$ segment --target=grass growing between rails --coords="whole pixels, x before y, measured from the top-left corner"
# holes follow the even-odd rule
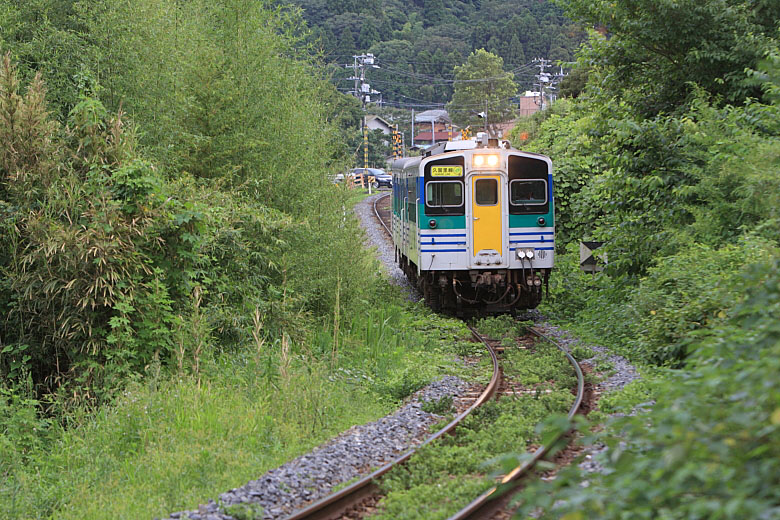
[[[420,449],[403,467],[393,469],[382,481],[381,488],[388,495],[380,504],[378,519],[414,519],[425,520],[447,518],[495,484],[489,476],[500,474],[505,469],[499,454],[523,452],[529,444],[540,441],[538,425],[552,414],[565,414],[573,401],[571,390],[573,371],[567,360],[556,347],[542,341],[535,343],[533,352],[508,348],[504,352],[502,364],[508,377],[538,391],[486,403],[463,421],[453,436],[448,436]],[[517,331],[517,323],[503,317],[481,321],[477,328],[489,330],[493,337],[511,338]]]
[[[3,388],[0,401],[0,517],[11,519],[45,518],[68,519],[126,519],[161,517],[182,509],[190,509],[285,462],[355,424],[371,421],[393,410],[403,398],[443,374],[465,374],[454,362],[456,350],[468,333],[461,323],[431,315],[418,305],[406,303],[395,288],[387,288],[375,300],[343,317],[335,334],[332,325],[321,326],[299,345],[287,340],[261,343],[240,352],[220,353],[205,347],[198,375],[152,365],[144,378],[128,385],[113,403],[92,414],[72,412],[67,427],[36,414],[38,404],[20,388]]]

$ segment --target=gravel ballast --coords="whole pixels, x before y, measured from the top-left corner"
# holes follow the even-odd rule
[[[173,513],[169,518],[174,519],[207,520],[229,520],[233,518],[226,511],[238,504],[263,507],[263,519],[281,519],[310,503],[327,496],[335,486],[362,475],[394,459],[425,440],[430,425],[440,420],[443,416],[423,411],[421,406],[428,401],[436,401],[448,396],[455,398],[465,393],[470,385],[455,376],[446,376],[414,394],[409,402],[396,412],[371,423],[355,426],[323,445],[265,474],[241,487],[222,493],[217,501],[211,500],[196,510]]]
[[[391,239],[385,230],[378,222],[373,208],[373,204],[375,200],[387,194],[381,192],[365,199],[356,205],[355,211],[359,218],[367,238],[366,245],[370,247],[375,247],[377,251],[377,257],[383,265],[388,277],[392,282],[408,291],[410,299],[418,301],[422,298],[417,290],[408,280],[395,261],[395,251]]]

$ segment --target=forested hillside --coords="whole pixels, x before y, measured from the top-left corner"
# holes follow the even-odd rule
[[[445,2],[441,0],[427,0],[408,2],[397,0],[373,0],[365,2],[343,2],[328,0],[293,0],[293,4],[300,6],[311,29],[309,40],[318,45],[326,62],[338,65],[332,68],[333,79],[342,91],[352,89],[352,83],[345,79],[351,76],[352,56],[369,52],[375,55],[380,68],[370,71],[371,86],[381,92],[383,102],[390,106],[410,107],[432,103],[446,103],[452,96],[453,68],[464,63],[470,52],[483,48],[503,58],[507,70],[514,71],[521,89],[530,89],[537,69],[529,64],[535,58],[569,61],[584,38],[584,31],[564,16],[562,9],[551,2],[520,0],[480,0]]]

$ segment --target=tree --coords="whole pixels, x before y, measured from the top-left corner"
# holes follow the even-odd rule
[[[589,72],[589,69],[583,66],[578,66],[571,70],[569,74],[563,78],[560,84],[560,93],[561,97],[569,97],[574,98],[578,97],[586,85]]]
[[[525,58],[524,50],[517,33],[514,33],[507,49],[506,58],[510,65],[512,65],[516,67],[525,63],[526,59]]]
[[[375,42],[379,41],[380,37],[375,25],[375,19],[370,16],[364,16],[362,26],[357,41],[358,50],[364,51],[372,46]]]
[[[513,74],[503,71],[503,59],[480,48],[469,56],[466,63],[454,68],[456,81],[452,100],[447,106],[454,123],[461,126],[473,125],[480,126],[487,124],[490,133],[495,135],[496,124],[510,120],[515,116],[515,109],[509,100],[517,93],[517,87],[513,79]],[[486,112],[484,119],[479,116],[479,112]]]
[[[423,22],[425,27],[428,27],[436,25],[442,21],[445,9],[443,0],[425,0],[423,10]]]
[[[741,103],[748,97],[760,97],[761,92],[749,84],[744,73],[745,68],[753,68],[772,46],[777,34],[776,22],[780,17],[780,4],[776,2],[751,2],[744,0],[684,0],[676,2],[658,2],[654,0],[573,0],[567,3],[569,13],[585,25],[605,27],[609,34],[609,39],[595,38],[587,59],[596,64],[604,79],[600,87],[606,96],[623,96],[645,115],[650,116],[684,107],[697,85],[731,103]]]
[[[339,45],[339,49],[340,53],[345,55],[349,55],[353,54],[356,50],[356,45],[354,37],[351,30],[348,26],[341,35]]]

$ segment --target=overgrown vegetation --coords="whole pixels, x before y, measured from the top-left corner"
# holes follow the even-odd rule
[[[726,519],[735,517],[774,518],[780,498],[778,490],[780,470],[780,397],[775,391],[780,355],[780,328],[776,317],[780,309],[780,262],[775,261],[769,265],[752,267],[742,280],[750,289],[744,302],[738,305],[729,319],[694,337],[688,370],[667,373],[664,382],[655,384],[653,406],[636,416],[617,419],[601,438],[610,448],[610,459],[604,461],[612,471],[602,474],[582,476],[573,468],[561,474],[547,489],[529,488],[525,494],[525,513],[544,508],[544,518],[624,518],[627,512],[637,517],[700,518]],[[647,400],[647,393],[640,391],[632,404]],[[588,488],[578,484],[587,477]]]
[[[312,319],[331,317],[337,301],[346,310],[372,290],[376,271],[367,255],[359,253],[345,266],[340,251],[362,251],[354,219],[345,219],[347,192],[331,187],[327,174],[341,168],[342,159],[328,131],[333,109],[320,100],[332,90],[296,48],[302,37],[294,35],[299,19],[291,12],[243,2],[192,2],[185,5],[165,0],[128,3],[109,0],[98,2],[38,2],[25,12],[8,3],[9,23],[55,12],[61,14],[37,29],[46,37],[65,32],[80,46],[85,62],[77,68],[63,58],[78,94],[57,98],[51,109],[44,99],[45,79],[33,79],[25,95],[11,61],[5,60],[1,97],[3,242],[0,308],[7,317],[0,325],[3,353],[0,372],[17,376],[29,371],[39,395],[57,392],[96,402],[108,399],[125,378],[154,362],[198,371],[198,359],[219,351],[241,350],[260,338],[270,343],[288,335],[300,343],[312,330]],[[30,59],[42,59],[46,50],[33,46],[44,37],[21,22],[8,26],[6,48]],[[258,82],[257,70],[269,71]]]
[[[332,325],[322,326],[300,344],[284,335],[277,343],[260,343],[239,352],[203,356],[199,373],[169,374],[165,367],[154,363],[143,379],[125,386],[121,394],[95,414],[83,408],[70,412],[67,425],[38,414],[39,406],[27,379],[0,394],[0,472],[5,492],[0,500],[2,518],[149,518],[193,508],[223,491],[240,485],[306,451],[351,426],[373,420],[398,406],[400,400],[444,373],[466,377],[471,373],[453,362],[457,343],[468,335],[461,323],[428,314],[418,306],[405,303],[397,290],[388,288],[380,300],[369,302],[377,310],[359,311],[335,329]]]
[[[429,519],[447,518],[495,484],[490,478],[505,470],[503,459],[496,455],[503,453],[522,453],[529,444],[540,441],[538,424],[553,414],[565,414],[573,401],[571,387],[576,381],[571,365],[557,348],[545,342],[537,342],[533,352],[509,347],[504,351],[502,362],[505,377],[524,386],[531,392],[486,403],[466,418],[458,427],[454,436],[447,436],[418,450],[406,464],[392,470],[383,478],[380,487],[387,496],[380,502],[378,518]],[[481,333],[489,333],[493,338],[504,337],[515,343],[522,327],[512,320],[503,318],[480,320],[477,326]]]
[[[526,514],[535,510],[545,518],[688,518],[775,517],[780,498],[777,493],[778,402],[776,392],[767,392],[776,373],[777,346],[777,274],[780,242],[777,197],[780,192],[779,59],[776,5],[740,1],[676,2],[587,2],[561,1],[573,19],[601,27],[607,38],[596,32],[579,56],[580,77],[588,78],[577,98],[565,100],[516,130],[528,132],[528,148],[552,155],[556,161],[558,245],[557,270],[544,311],[579,330],[587,338],[610,346],[637,362],[646,364],[653,379],[606,400],[598,421],[611,411],[629,412],[639,404],[638,414],[609,424],[602,439],[611,446],[605,474],[582,475],[573,467],[545,489],[536,486],[524,495]],[[608,261],[604,272],[592,275],[579,271],[578,240],[602,240]],[[744,27],[750,36],[741,37],[735,27]]]
[[[2,518],[146,518],[192,507],[259,474],[353,424],[372,419],[439,374],[454,372],[450,341],[414,328],[416,320],[399,307],[397,294],[382,294],[378,266],[364,246],[352,210],[353,196],[327,179],[350,162],[339,139],[339,126],[354,116],[354,107],[327,82],[310,56],[298,12],[261,2],[142,0],[41,0],[33,2],[0,1],[0,50],[8,52],[0,68],[0,495]]]
[[[777,255],[780,239],[776,201],[779,185],[777,105],[772,103],[777,86],[777,35],[760,13],[734,1],[730,21],[722,20],[724,32],[729,23],[752,24],[757,42],[738,64],[730,60],[728,77],[741,86],[743,95],[755,95],[738,105],[726,104],[728,99],[704,69],[689,77],[688,96],[667,97],[659,91],[665,111],[651,111],[636,98],[648,96],[644,89],[665,89],[655,76],[637,86],[640,76],[627,83],[610,83],[603,79],[622,66],[624,58],[611,55],[620,44],[648,39],[643,21],[654,27],[658,20],[643,11],[636,13],[636,28],[616,24],[609,40],[595,32],[578,65],[589,70],[589,84],[577,100],[565,100],[516,130],[529,133],[527,148],[556,157],[556,210],[558,214],[558,265],[564,276],[554,277],[549,305],[561,318],[593,321],[612,344],[623,345],[637,359],[673,364],[684,363],[688,332],[723,320],[745,290],[736,282],[747,264],[768,262]],[[575,249],[579,240],[603,240],[608,263],[606,272],[594,276],[579,274]],[[673,41],[683,20],[664,33],[656,32],[657,39]],[[637,61],[651,50],[638,44],[629,48]],[[736,51],[728,39],[718,42],[724,55]],[[691,11],[717,11],[721,5],[714,1]],[[586,3],[571,2],[572,12],[587,11]],[[684,51],[690,60],[697,55],[694,47]],[[601,8],[595,5],[589,15],[596,16]]]

